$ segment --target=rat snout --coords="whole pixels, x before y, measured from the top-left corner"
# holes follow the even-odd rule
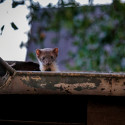
[[[44,61],[44,65],[49,66],[52,64],[52,61],[48,59],[45,59]]]
[[[50,64],[51,66],[51,62],[47,62],[48,67]]]
[[[45,60],[44,64],[48,66],[51,65],[51,62],[47,60]]]

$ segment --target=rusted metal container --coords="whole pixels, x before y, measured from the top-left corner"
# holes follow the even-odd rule
[[[9,62],[7,63],[1,59],[0,60],[0,66],[1,70],[0,75],[0,94],[51,94],[63,94],[84,95],[98,95],[119,96],[125,96],[125,73],[106,73],[86,72],[43,72],[39,71],[39,65],[35,63],[31,62]],[[13,65],[12,67],[9,65]]]
[[[53,124],[58,125],[56,124],[62,125],[66,124],[82,125],[110,125],[114,124],[117,125],[121,124],[121,125],[125,124],[124,120],[125,112],[125,73],[108,73],[86,72],[43,72],[39,71],[39,66],[37,63],[29,62],[5,61],[0,58],[0,94],[1,102],[5,102],[2,104],[0,104],[1,107],[6,107],[1,110],[0,120],[1,118],[0,123],[4,124],[9,123],[15,124],[13,123],[22,124]],[[23,107],[23,111],[19,108],[16,111],[15,107],[15,103],[19,104],[17,107]],[[26,99],[25,104],[21,105],[25,98]],[[6,118],[6,111],[9,116],[10,117]],[[36,111],[41,112],[39,116]],[[10,104],[9,98],[12,100]],[[8,108],[8,103],[11,108]],[[25,113],[22,116],[21,113]],[[10,113],[14,112],[13,115]]]

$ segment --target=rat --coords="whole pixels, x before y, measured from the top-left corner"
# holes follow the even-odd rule
[[[56,59],[58,55],[58,48],[46,48],[42,49],[36,49],[36,56],[39,63],[39,66],[41,67],[39,67],[41,71],[59,71],[58,66],[56,63]]]

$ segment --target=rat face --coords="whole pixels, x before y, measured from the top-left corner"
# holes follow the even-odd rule
[[[43,49],[37,49],[36,51],[36,55],[39,61],[45,66],[49,66],[54,62],[55,62],[56,59],[58,55],[58,48],[50,49],[52,48],[47,48]]]

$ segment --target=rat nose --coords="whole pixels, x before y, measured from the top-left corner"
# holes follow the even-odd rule
[[[47,65],[51,65],[51,63],[49,62],[47,62]]]

